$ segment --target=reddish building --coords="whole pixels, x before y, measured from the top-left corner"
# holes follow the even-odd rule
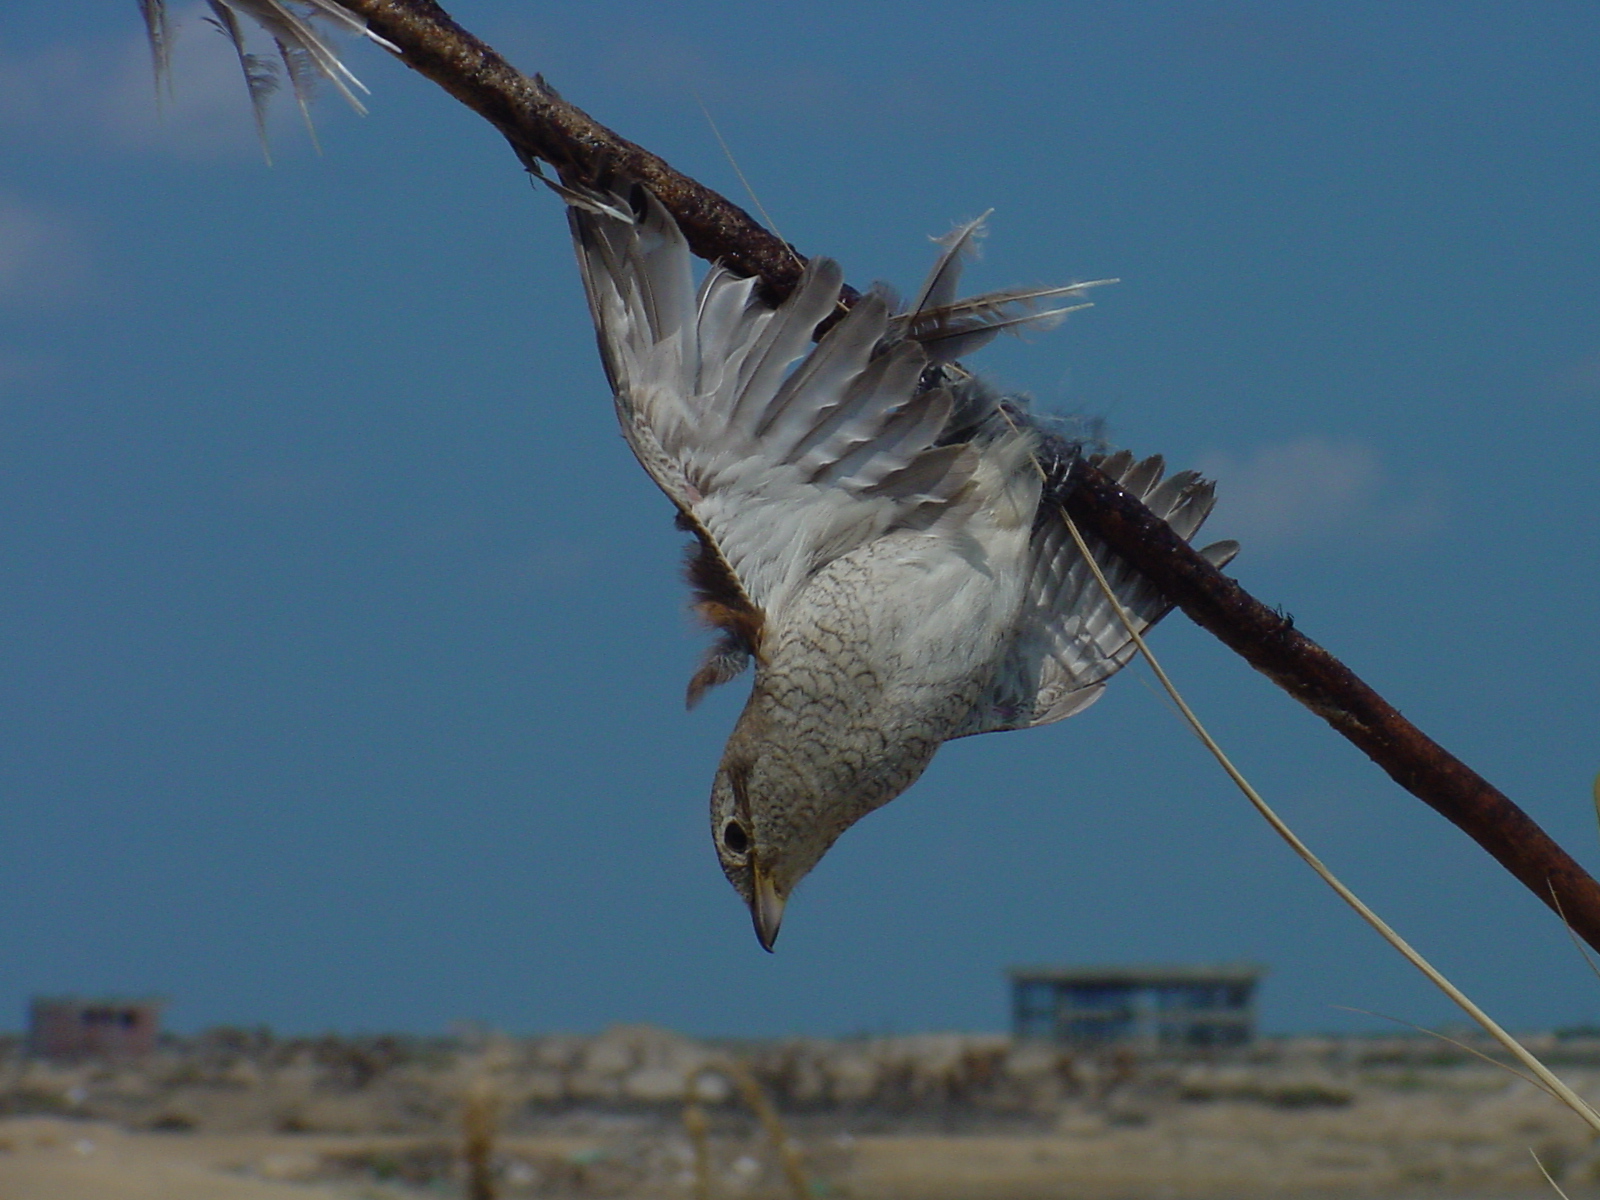
[[[163,1000],[152,998],[130,999],[87,999],[76,997],[39,997],[30,1002],[29,1051],[36,1056],[58,1059],[93,1058],[125,1058],[150,1053],[157,1045]]]

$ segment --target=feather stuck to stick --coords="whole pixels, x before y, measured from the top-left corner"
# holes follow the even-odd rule
[[[314,84],[318,76],[330,82],[358,114],[367,112],[355,91],[369,91],[345,65],[312,21],[322,20],[347,32],[356,33],[399,55],[399,48],[370,30],[364,19],[331,0],[303,0],[297,5],[285,0],[208,0],[213,24],[230,40],[239,58],[264,152],[267,148],[265,119],[267,102],[280,83],[279,68],[287,78],[314,141],[315,135],[309,109]],[[159,93],[170,83],[171,27],[164,0],[140,0]],[[271,37],[277,53],[277,59],[247,49],[243,17]]]
[[[914,341],[922,346],[932,364],[949,364],[984,347],[1002,332],[1045,331],[1058,325],[1068,314],[1090,306],[1088,302],[1041,309],[1041,305],[1060,298],[1079,296],[1089,288],[1117,282],[1105,279],[1052,287],[1014,287],[958,300],[955,293],[965,261],[976,255],[978,244],[986,234],[990,210],[934,241],[945,247],[910,306],[889,318],[888,336]]]

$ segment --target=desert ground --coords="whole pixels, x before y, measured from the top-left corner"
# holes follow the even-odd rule
[[[471,1161],[478,1162],[477,1198],[793,1198],[800,1187],[819,1200],[1005,1200],[1159,1198],[1551,1197],[1558,1193],[1541,1175],[1535,1155],[1570,1198],[1600,1196],[1600,1148],[1584,1126],[1534,1086],[1451,1045],[1423,1037],[1274,1039],[1244,1050],[1177,1056],[1078,1053],[984,1034],[723,1044],[696,1041],[654,1028],[623,1028],[588,1037],[275,1038],[263,1031],[222,1030],[167,1042],[158,1053],[129,1062],[44,1062],[9,1041],[0,1070],[0,1200],[395,1200],[471,1194]],[[1600,1038],[1546,1036],[1533,1042],[1582,1094],[1600,1099]],[[773,1133],[786,1140],[800,1177],[787,1173]]]

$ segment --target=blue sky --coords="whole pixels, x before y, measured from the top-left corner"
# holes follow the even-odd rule
[[[158,123],[133,0],[14,0],[0,62],[0,913],[0,1026],[19,1023],[30,993],[164,992],[176,1027],[265,1023],[287,1030],[437,1030],[465,1018],[526,1032],[648,1020],[697,1032],[751,1034],[1003,1027],[1003,967],[1018,962],[1257,960],[1270,966],[1262,1014],[1272,1030],[1374,1027],[1342,1005],[1442,1026],[1459,1018],[1273,840],[1133,668],[1090,713],[1048,729],[951,744],[914,790],[849,833],[794,899],[777,955],[761,953],[708,845],[704,798],[740,689],[685,714],[680,696],[704,638],[687,619],[671,513],[617,437],[556,201],[533,191],[488,126],[372,47],[347,47],[374,96],[366,119],[322,99],[318,157],[287,104],[276,111],[267,169],[223,41],[183,8],[175,101]],[[460,0],[457,18],[601,119],[736,199],[743,194],[699,106],[709,110],[784,237],[842,261],[850,279],[914,285],[951,222],[996,208],[974,287],[1120,276],[1060,332],[994,347],[973,363],[1048,408],[1106,416],[1115,442],[1214,472],[1223,496],[1210,531],[1245,542],[1233,571],[1528,809],[1591,867],[1600,857],[1588,787],[1600,765],[1600,553],[1598,14],[1589,4],[1422,4],[562,5]],[[1155,639],[1171,671],[1245,770],[1334,868],[1505,1023],[1526,1027],[1600,1021],[1600,990],[1557,923],[1474,846],[1179,615]]]

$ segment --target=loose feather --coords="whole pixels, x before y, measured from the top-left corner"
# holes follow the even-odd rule
[[[291,45],[275,39],[278,51],[308,134],[315,149],[320,155],[321,149],[310,110],[310,103],[314,95],[316,72],[315,65],[303,47]]]
[[[246,84],[259,140],[265,157],[270,166],[271,157],[266,125],[267,104],[271,95],[277,88],[276,64],[249,51],[246,47],[240,24],[234,10],[221,0],[207,0],[214,14],[213,23],[230,41],[237,55]]]
[[[313,82],[318,75],[331,83],[358,114],[367,112],[356,93],[369,91],[344,63],[312,21],[319,20],[360,35],[398,55],[400,49],[368,28],[365,19],[332,0],[208,0],[215,22],[235,47],[245,79],[260,137],[266,150],[265,104],[278,84],[277,63],[247,49],[243,17],[272,38],[301,112],[310,128],[310,103]],[[164,0],[139,0],[155,70],[158,93],[170,84],[170,25]]]
[[[164,0],[139,0],[139,8],[144,21],[152,60],[152,66],[158,105],[166,90],[170,90],[170,54],[171,50],[170,27],[165,7]]]
[[[950,305],[954,301],[964,260],[976,254],[978,242],[986,235],[986,222],[994,209],[990,209],[971,221],[934,240],[944,248],[923,284],[910,308],[913,314]]]
[[[1002,293],[976,298],[970,313],[958,315],[962,305],[940,310],[910,322],[907,335],[920,343],[935,363],[951,363],[982,348],[1004,331],[1019,332],[1025,327],[1042,332],[1055,327],[1070,313],[1092,306],[1089,302],[1032,312],[1032,306],[1040,296],[1074,294],[1078,287],[1066,287],[1015,298]]]
[[[909,308],[894,315],[889,322],[889,336],[914,340],[924,347],[931,362],[944,365],[977,351],[1001,333],[1051,329],[1072,312],[1090,306],[1086,303],[1046,308],[1039,307],[1050,300],[1077,296],[1087,289],[1116,281],[1098,280],[1061,286],[1008,288],[959,300],[955,297],[965,260],[973,256],[984,233],[988,212],[937,240],[944,248]]]
[[[317,71],[335,87],[357,113],[364,114],[367,110],[352,90],[369,91],[344,64],[318,32],[310,25],[308,16],[303,15],[284,0],[213,0],[249,17],[279,43],[304,54]],[[359,31],[386,45],[366,28],[365,23],[330,0],[306,0],[310,15],[324,18],[347,29]]]

